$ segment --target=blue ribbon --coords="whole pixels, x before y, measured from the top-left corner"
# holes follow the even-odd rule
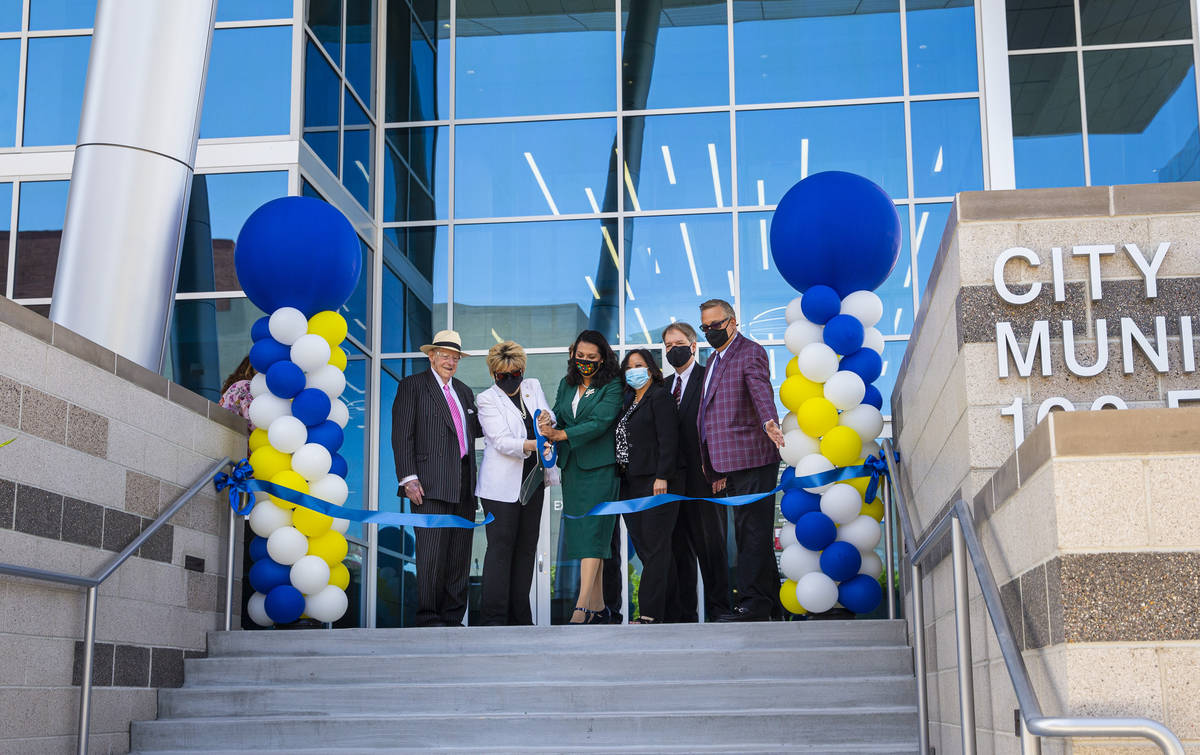
[[[228,489],[229,503],[237,515],[247,515],[255,504],[254,496],[247,496],[248,502],[240,508],[241,494],[260,491],[293,504],[334,518],[369,524],[374,523],[381,527],[466,528],[470,529],[489,524],[495,519],[489,512],[482,522],[476,523],[455,515],[388,512],[348,509],[283,486],[271,482],[254,479],[247,460],[243,459],[234,466],[230,474],[221,473],[213,479],[218,491]]]
[[[538,420],[543,411],[539,409],[534,412],[534,429],[537,451],[541,459],[544,468],[551,468],[557,463],[557,445],[550,442],[542,435],[538,429]],[[551,458],[547,459],[544,452],[547,444],[549,443],[552,451]]]

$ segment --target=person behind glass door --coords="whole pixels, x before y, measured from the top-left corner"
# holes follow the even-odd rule
[[[420,348],[430,359],[431,370],[408,376],[399,383],[393,407],[392,443],[400,495],[407,497],[420,513],[457,515],[474,522],[476,505],[473,493],[476,474],[474,442],[481,434],[473,392],[454,376],[460,361],[465,355],[458,332],[443,329],[434,336],[433,342]],[[465,528],[418,528],[414,528],[418,590],[416,626],[460,626],[467,608],[469,566],[473,530]]]
[[[674,402],[664,385],[662,373],[648,349],[634,349],[625,356],[622,369],[626,385],[625,408],[615,428],[615,451],[618,469],[621,475],[620,498],[625,500],[681,491],[682,482],[681,470],[678,464],[678,416]],[[678,502],[672,502],[641,512],[624,515],[634,546],[643,566],[638,595],[640,616],[635,623],[652,624],[664,622],[671,613],[678,613],[677,605],[669,612],[668,602],[678,600],[672,537],[679,506]]]
[[[487,545],[482,574],[481,625],[533,625],[529,596],[534,569],[545,485],[552,484],[556,469],[544,470],[534,436],[534,414],[539,410],[553,416],[538,379],[524,379],[527,358],[522,347],[510,340],[491,346],[487,356],[487,367],[496,382],[477,397],[479,420],[486,441],[476,491],[486,512],[492,514],[494,521],[486,527]]]
[[[680,501],[672,543],[676,565],[680,613],[675,620],[687,622],[698,622],[697,597],[697,564],[703,580],[705,615],[708,621],[730,613],[729,573],[726,547],[727,515],[725,507],[710,501]],[[662,336],[667,361],[673,369],[665,384],[678,408],[679,422],[679,464],[683,471],[681,494],[698,498],[712,497],[712,486],[705,476],[702,465],[697,420],[705,370],[696,360],[697,342],[696,332],[690,324],[680,321],[666,326]]]
[[[779,471],[779,448],[783,446],[783,436],[777,420],[766,351],[761,345],[739,334],[734,308],[725,300],[713,299],[700,305],[703,332],[714,351],[707,362],[697,423],[705,472],[714,493],[724,491],[729,495],[764,493],[775,487]],[[767,496],[759,501],[734,508],[735,537],[737,548],[737,574],[738,604],[718,621],[766,621],[777,612],[779,577],[774,551],[775,496]]]
[[[558,464],[562,471],[563,511],[565,515],[583,515],[598,503],[615,500],[618,493],[614,440],[615,423],[621,409],[622,395],[618,360],[602,333],[586,329],[577,336],[568,356],[567,374],[559,384],[553,409],[557,421],[555,427],[547,418],[541,425],[542,435],[558,444]],[[570,623],[607,623],[609,618],[603,602],[602,562],[611,555],[610,543],[615,522],[615,515],[563,519],[564,538],[563,559],[580,559],[580,589]]]

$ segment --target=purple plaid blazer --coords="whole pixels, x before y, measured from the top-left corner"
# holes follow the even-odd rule
[[[763,425],[768,421],[777,419],[766,351],[762,346],[738,333],[721,355],[707,391],[702,397],[697,419],[706,476],[713,482],[731,472],[761,466],[781,460],[777,448],[764,431]],[[711,370],[712,360],[711,356],[707,364]]]

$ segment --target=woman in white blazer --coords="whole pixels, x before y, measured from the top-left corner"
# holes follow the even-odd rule
[[[533,625],[529,594],[533,576],[545,484],[552,482],[556,469],[544,469],[534,441],[534,415],[539,409],[554,418],[537,379],[524,379],[526,355],[521,346],[509,340],[492,346],[487,357],[487,366],[496,383],[477,396],[477,408],[485,439],[485,447],[476,490],[483,507],[495,520],[486,527],[487,545],[483,569],[481,611],[483,625]]]

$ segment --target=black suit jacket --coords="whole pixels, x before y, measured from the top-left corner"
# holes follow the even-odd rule
[[[697,418],[705,375],[705,366],[697,363],[693,368],[678,407],[679,427],[679,447],[680,465],[685,474],[684,495],[703,497],[712,497],[712,488],[703,471]],[[672,387],[676,376],[672,374],[666,384],[668,391]]]
[[[661,385],[651,385],[626,422],[626,430],[630,454],[626,475],[631,477],[652,476],[658,479],[672,480],[679,474],[678,457],[678,446],[679,422],[674,401],[669,392]],[[627,392],[625,402],[626,410],[633,399],[633,394]]]
[[[392,444],[398,481],[412,475],[417,476],[427,498],[457,503],[463,493],[458,440],[449,407],[437,376],[431,369],[408,377],[400,381],[393,406]],[[464,423],[468,449],[467,458],[470,468],[469,483],[473,494],[477,470],[474,451],[475,439],[482,435],[473,394],[463,382],[453,377],[451,383],[465,412]],[[404,496],[402,485],[397,494]]]

